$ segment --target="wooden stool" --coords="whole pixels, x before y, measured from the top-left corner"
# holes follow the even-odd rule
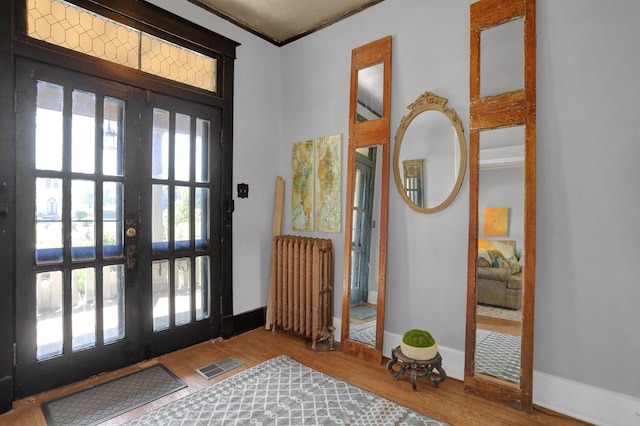
[[[392,356],[387,364],[387,368],[396,381],[408,371],[411,377],[412,390],[415,391],[417,387],[416,383],[417,377],[428,376],[434,387],[438,387],[439,383],[446,379],[446,374],[441,365],[442,359],[439,351],[434,359],[426,360],[416,360],[408,357],[403,354],[399,346],[392,350]],[[393,366],[398,363],[400,370],[395,370]],[[435,368],[437,374],[434,378],[433,371]]]

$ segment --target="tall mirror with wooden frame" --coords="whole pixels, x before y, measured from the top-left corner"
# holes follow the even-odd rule
[[[391,51],[392,37],[389,36],[354,49],[352,54],[350,103],[346,213],[345,234],[341,348],[343,352],[368,360],[382,361],[386,275],[386,257],[389,168]]]
[[[467,314],[465,362],[465,391],[530,413],[532,400],[533,346],[535,278],[536,214],[536,47],[535,0],[482,0],[470,5],[470,209]]]

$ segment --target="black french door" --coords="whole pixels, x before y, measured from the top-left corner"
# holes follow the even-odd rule
[[[221,266],[220,239],[222,227],[220,186],[222,175],[220,134],[221,110],[215,108],[19,58],[16,64],[17,159],[16,324],[16,396],[22,397],[202,341],[220,334],[221,315],[217,307],[220,298]]]

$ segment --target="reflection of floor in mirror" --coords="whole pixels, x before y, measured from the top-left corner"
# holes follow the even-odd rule
[[[476,321],[478,330],[479,329],[487,330],[491,331],[515,336],[520,336],[522,328],[520,321],[515,321],[499,318],[492,317],[488,316],[478,315]]]
[[[515,336],[493,332],[479,328],[477,332],[475,358],[475,371],[493,376],[500,379],[518,383],[520,371],[520,350],[521,340],[519,336]]]
[[[515,321],[520,321],[522,313],[520,310],[505,309],[493,306],[481,305],[477,305],[477,314],[490,317],[505,319]]]
[[[375,318],[377,311],[375,305],[366,303],[362,303],[360,304],[351,306],[350,311],[350,319],[352,324],[357,324],[369,321]]]
[[[376,322],[375,318],[367,321],[364,321],[359,324],[352,324],[350,328],[349,335],[349,339],[357,341],[366,344],[370,345],[375,346]]]

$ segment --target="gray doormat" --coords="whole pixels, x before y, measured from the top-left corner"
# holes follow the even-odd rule
[[[362,320],[370,318],[377,314],[377,309],[368,306],[360,305],[361,306],[350,307],[350,316],[357,319]]]
[[[95,386],[90,388],[43,403],[42,410],[48,425],[95,425],[186,387],[186,384],[164,366],[160,364]]]

